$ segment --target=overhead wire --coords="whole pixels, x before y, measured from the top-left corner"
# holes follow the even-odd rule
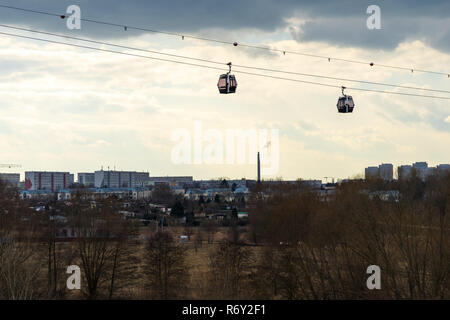
[[[198,61],[219,65],[226,65],[227,63],[215,61],[207,59],[198,58],[181,55],[167,53],[159,51],[145,49],[121,45],[113,43],[83,38],[60,34],[32,29],[13,26],[10,25],[0,24],[0,27],[17,30],[53,36],[68,39],[92,43],[109,46],[125,49],[138,51],[173,57]],[[236,64],[232,64],[235,67],[270,72],[319,78],[366,84],[394,87],[412,90],[416,90],[446,93],[450,93],[449,90],[436,89],[424,88],[387,83],[353,79],[334,77],[315,74],[304,73],[267,68],[266,68]]]
[[[106,21],[84,18],[80,18],[81,21],[110,26],[119,27],[125,30],[135,30],[139,31],[159,34],[163,34],[171,36],[181,37],[182,39],[189,38],[197,40],[244,47],[261,50],[265,50],[287,54],[285,53],[291,54],[326,59],[331,63],[331,60],[336,61],[373,66],[415,72],[426,73],[440,75],[444,75],[450,78],[450,72],[442,72],[412,67],[408,67],[384,64],[358,60],[335,57],[295,51],[266,47],[258,45],[253,45],[244,43],[228,41],[191,35],[173,32],[163,31],[154,29],[132,26],[133,25],[120,24]],[[0,8],[2,8],[43,15],[59,17],[65,17],[65,15],[45,11],[22,8],[13,6],[0,4]]]
[[[111,53],[129,56],[149,59],[159,61],[170,62],[185,65],[218,70],[223,70],[222,68],[198,64],[175,60],[147,56],[124,52],[76,44],[34,37],[2,32],[0,32],[1,35],[3,35],[25,39],[33,40],[79,48],[94,50]],[[303,83],[335,88],[342,88],[342,86],[338,85],[295,79],[275,76],[271,75],[248,72],[239,70],[234,72],[237,73],[275,79]],[[426,95],[391,91],[387,91],[372,89],[349,87],[345,86],[346,89],[370,92],[408,96],[439,99],[450,100],[450,97]]]

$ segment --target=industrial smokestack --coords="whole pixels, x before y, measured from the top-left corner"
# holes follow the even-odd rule
[[[260,167],[260,154],[258,151],[257,156],[257,182],[259,183],[261,182]]]

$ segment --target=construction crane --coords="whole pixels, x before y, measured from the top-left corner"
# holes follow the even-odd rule
[[[16,164],[0,164],[0,168],[20,168],[21,166],[22,165]]]

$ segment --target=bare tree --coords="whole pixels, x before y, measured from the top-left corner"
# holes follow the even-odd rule
[[[37,223],[29,210],[23,204],[19,198],[17,190],[6,183],[0,181],[0,299],[22,300],[38,298],[42,296],[40,277],[40,272],[43,265],[37,254],[38,246],[36,242],[37,236],[36,227]]]
[[[249,286],[252,261],[252,255],[250,249],[241,242],[222,241],[211,254],[209,263],[211,279],[210,280],[210,288],[218,295],[218,298],[233,299],[241,299],[245,287]]]
[[[111,250],[107,265],[108,275],[108,298],[111,299],[115,297],[126,289],[132,287],[136,284],[138,267],[140,260],[136,254],[136,248],[138,247],[138,243],[133,238],[137,236],[138,231],[135,225],[129,222],[116,217],[112,224],[114,240],[111,244]]]
[[[202,227],[207,235],[207,240],[209,245],[210,244],[214,243],[214,239],[215,235],[217,232],[218,226],[217,221],[210,219],[203,221],[202,223]]]
[[[117,226],[117,222],[120,218],[117,205],[114,199],[107,199],[99,203],[93,209],[81,197],[74,201],[72,218],[77,238],[77,249],[86,285],[82,290],[87,299],[97,299],[102,297],[102,292],[108,290],[104,288],[109,279],[110,263],[117,263],[118,254],[123,251],[113,245],[118,242],[119,235]],[[109,291],[108,297],[114,292],[114,279]]]
[[[185,261],[185,250],[181,245],[177,244],[171,234],[167,232],[159,231],[152,236],[147,243],[146,254],[146,264],[145,273],[147,277],[151,297],[157,299],[174,299],[183,297],[184,295],[188,273]]]
[[[194,247],[196,254],[199,248],[201,248],[203,243],[203,232],[200,230],[199,229],[195,236],[194,243]]]

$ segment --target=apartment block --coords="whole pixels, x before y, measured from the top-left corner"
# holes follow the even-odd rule
[[[40,190],[45,190],[56,191],[70,187],[74,182],[74,175],[68,172],[56,172],[34,171],[25,172],[25,189],[33,191]]]

